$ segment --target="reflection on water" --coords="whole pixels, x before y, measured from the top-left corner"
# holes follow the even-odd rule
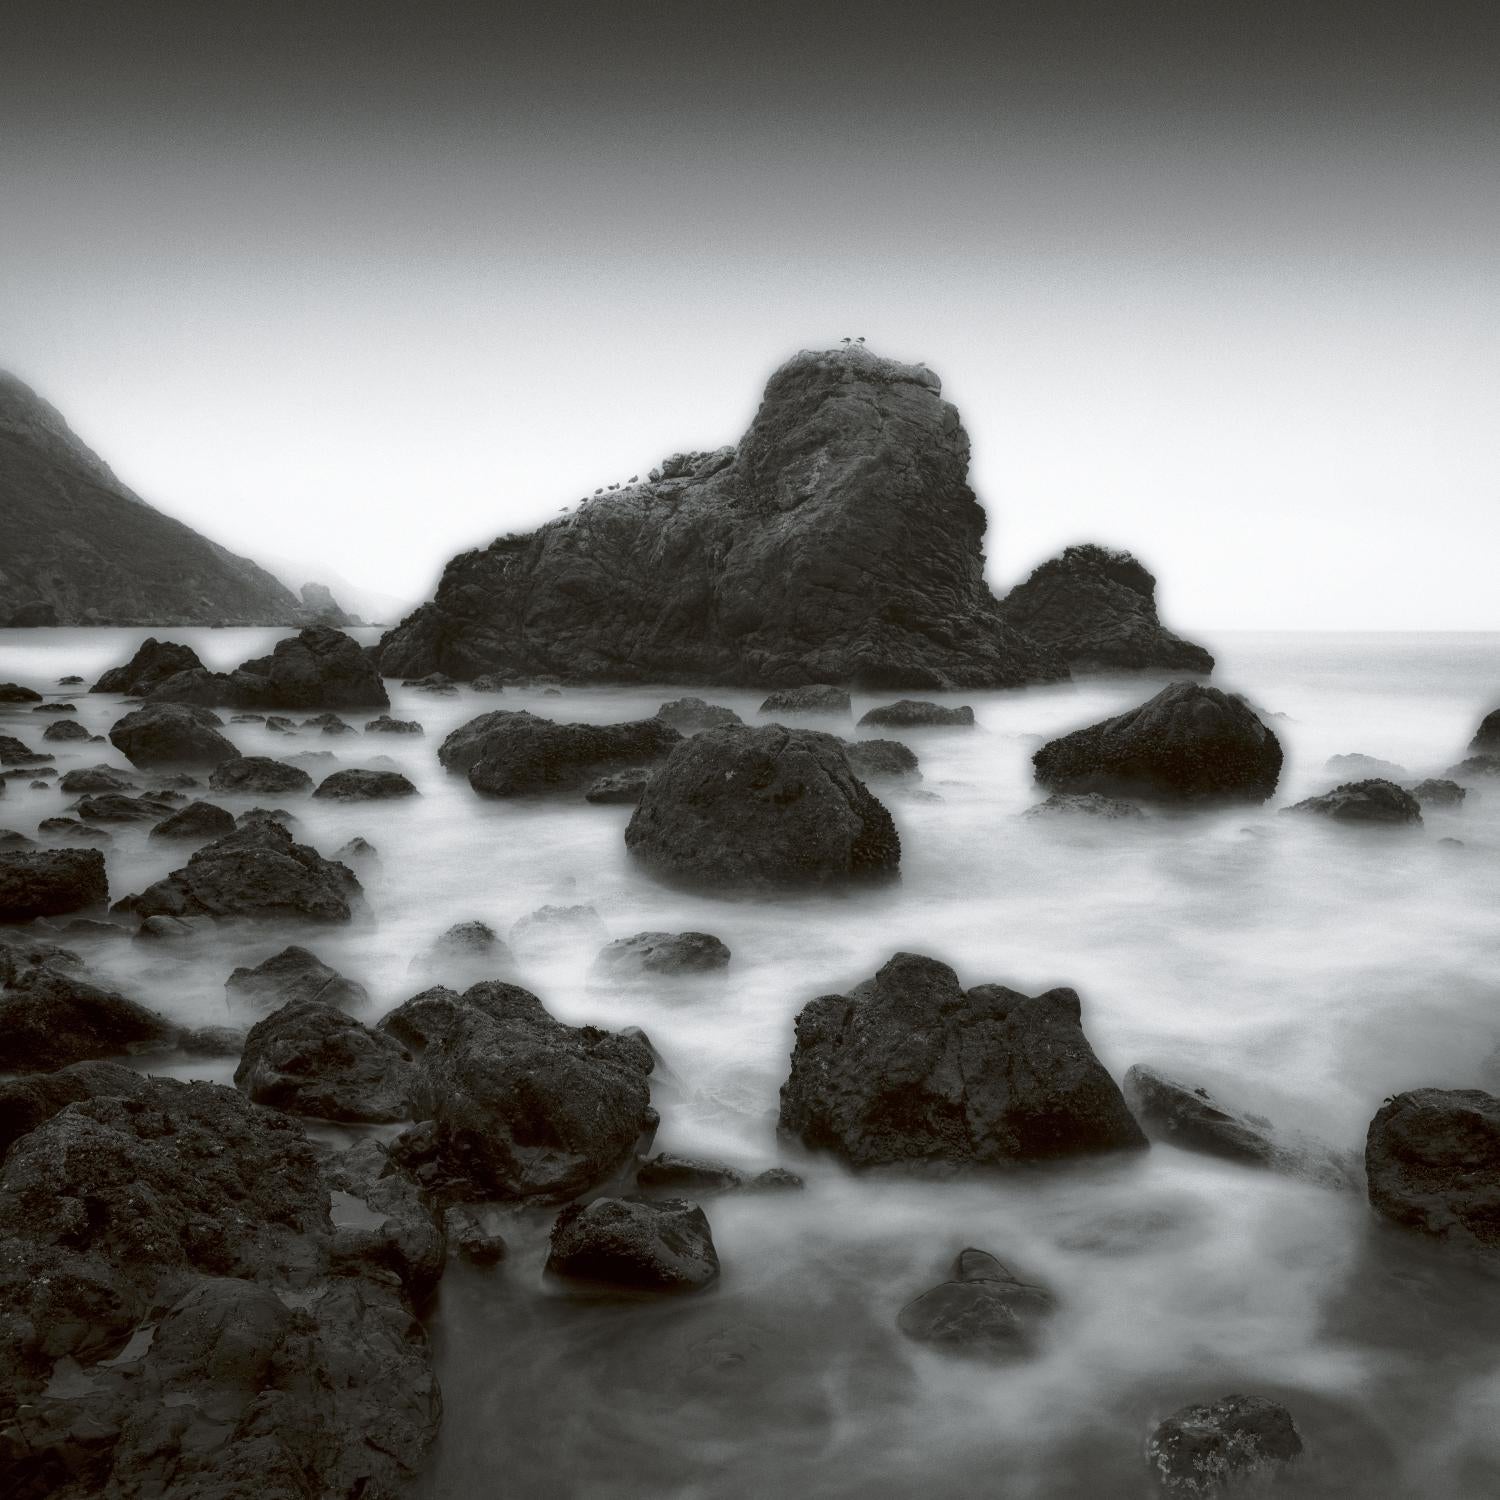
[[[437,698],[395,688],[392,714],[424,722],[426,738],[277,736],[254,724],[230,729],[246,753],[330,752],[341,765],[390,756],[424,794],[406,803],[339,806],[282,798],[325,854],[361,833],[380,849],[365,921],[301,940],[372,992],[371,1018],[429,980],[412,959],[451,922],[479,918],[501,931],[543,903],[594,905],[612,937],[658,927],[716,932],[735,953],[727,981],[679,990],[599,992],[586,979],[593,948],[528,955],[519,975],[565,1020],[644,1026],[665,1060],[654,1087],[663,1147],[756,1168],[786,1160],[809,1179],[805,1193],[716,1198],[706,1203],[725,1273],[710,1295],[668,1305],[572,1303],[541,1283],[547,1218],[516,1218],[510,1258],[497,1273],[450,1270],[431,1320],[448,1415],[425,1485],[430,1496],[1001,1496],[1027,1500],[1143,1493],[1142,1440],[1153,1423],[1182,1402],[1250,1388],[1288,1401],[1307,1440],[1307,1460],[1285,1492],[1303,1496],[1481,1496],[1500,1492],[1500,1288],[1486,1266],[1373,1224],[1361,1199],[1158,1147],[1143,1157],[934,1183],[849,1175],[778,1145],[773,1124],[796,1011],[810,996],[859,981],[902,946],[947,958],[965,981],[1080,990],[1087,1033],[1115,1076],[1138,1060],[1184,1075],[1281,1124],[1355,1150],[1383,1096],[1416,1085],[1474,1086],[1500,1038],[1500,934],[1496,920],[1500,790],[1413,833],[1340,829],[1257,809],[1094,825],[1017,818],[1036,798],[1027,761],[1040,739],[1143,700],[1157,684],[1141,679],[972,695],[979,731],[908,731],[925,773],[920,792],[887,795],[905,845],[900,884],[858,894],[726,901],[662,890],[627,864],[620,835],[629,810],[571,801],[483,802],[436,766],[435,747],[453,726],[492,706],[595,721],[638,716],[680,690],[598,690]],[[1268,714],[1289,755],[1278,804],[1328,786],[1327,757],[1358,750],[1430,775],[1459,758],[1480,714],[1500,700],[1500,637],[1230,635],[1217,642],[1220,686],[1243,691]],[[1001,1370],[946,1358],[901,1340],[893,1318],[969,1242],[1055,1289],[1062,1306],[1038,1360]],[[120,987],[186,1023],[224,1022],[227,972],[275,952],[292,933],[239,931],[170,950],[117,941],[86,955]],[[0,676],[44,685],[124,660],[143,631],[0,632]],[[108,849],[112,892],[137,891],[183,858],[126,827]],[[218,667],[265,649],[275,632],[173,631]],[[29,832],[66,799],[17,781],[0,802],[0,824]],[[106,746],[59,744],[58,768],[120,759]],[[36,743],[48,717],[5,709],[0,728]],[[82,721],[102,731],[120,700],[79,697]],[[232,1065],[182,1058],[170,1071],[226,1079]],[[759,694],[711,692],[752,720]],[[237,810],[265,798],[214,798]]]

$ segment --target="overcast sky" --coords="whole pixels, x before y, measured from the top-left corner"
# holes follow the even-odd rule
[[[501,5],[47,4],[13,6],[0,62],[0,363],[34,385],[141,495],[243,553],[308,559],[370,588],[418,598],[453,551],[543,519],[597,486],[644,470],[669,451],[735,441],[780,359],[847,334],[938,370],[972,437],[974,486],[990,511],[990,578],[1002,588],[1071,540],[1131,547],[1157,572],[1168,620],[1182,628],[1497,628],[1500,100],[1495,7],[1361,4],[712,4]]]

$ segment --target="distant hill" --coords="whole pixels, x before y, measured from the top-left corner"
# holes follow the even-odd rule
[[[61,415],[18,379],[0,371],[0,624],[301,624],[307,613],[301,601],[270,573],[158,511],[131,492],[69,428]]]

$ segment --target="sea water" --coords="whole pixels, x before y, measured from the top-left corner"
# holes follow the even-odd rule
[[[381,857],[363,879],[370,913],[344,929],[228,929],[174,946],[105,940],[73,943],[109,983],[185,1024],[226,1024],[225,976],[298,940],[371,991],[370,1021],[434,978],[419,955],[451,923],[483,919],[501,934],[541,905],[593,906],[610,936],[689,928],[718,934],[734,952],[724,981],[613,992],[589,983],[597,942],[557,941],[506,969],[566,1021],[644,1027],[661,1057],[653,1087],[659,1147],[755,1169],[782,1162],[806,1178],[805,1190],[706,1199],[724,1274],[710,1293],[669,1302],[575,1302],[543,1280],[548,1214],[517,1214],[505,1229],[512,1253],[493,1273],[452,1266],[428,1318],[447,1414],[421,1488],[436,1497],[1001,1497],[1025,1500],[1148,1495],[1144,1436],[1178,1405],[1240,1391],[1272,1395],[1292,1408],[1307,1450],[1285,1493],[1298,1496],[1477,1497],[1500,1493],[1500,1278],[1479,1258],[1376,1222],[1361,1196],[1172,1149],[939,1181],[850,1173],[776,1138],[775,1119],[798,1009],[816,994],[847,990],[901,948],[945,959],[967,984],[1077,988],[1087,1037],[1114,1076],[1143,1061],[1355,1157],[1384,1097],[1414,1086],[1500,1087],[1500,784],[1414,829],[1361,829],[1281,814],[1283,805],[1346,779],[1324,768],[1330,755],[1360,751],[1430,776],[1460,759],[1482,713],[1500,703],[1500,635],[1221,635],[1214,683],[1248,695],[1282,740],[1288,761],[1270,805],[1138,820],[1022,819],[1038,799],[1029,756],[1045,739],[1144,701],[1161,683],[1149,676],[1086,678],[1064,686],[950,695],[976,708],[975,730],[854,731],[852,719],[806,721],[841,733],[903,738],[921,756],[921,782],[881,791],[903,838],[900,882],[858,893],[724,898],[664,889],[630,863],[621,837],[630,810],[560,798],[483,801],[436,762],[446,732],[492,707],[595,722],[641,717],[687,689],[614,688],[441,697],[392,685],[392,716],[420,720],[425,736],[273,734],[257,723],[227,726],[242,752],[309,760],[314,779],[339,766],[396,763],[421,797],[350,805],[201,793],[230,808],[281,804],[324,854],[363,834]],[[933,1353],[895,1331],[900,1306],[939,1280],[966,1244],[1053,1288],[1060,1305],[1036,1358],[1001,1367]],[[144,630],[0,631],[0,676],[70,696],[87,726],[102,733],[129,704],[52,684],[127,660]],[[143,889],[186,857],[139,826],[114,826],[106,853],[112,897]],[[267,650],[279,631],[172,630],[217,669]],[[72,799],[17,779],[0,800],[0,825],[28,833]],[[49,743],[59,768],[124,761],[108,744]],[[152,1071],[228,1081],[233,1060],[152,1059]],[[0,729],[35,745],[53,716],[0,706]],[[756,722],[759,693],[701,689]]]

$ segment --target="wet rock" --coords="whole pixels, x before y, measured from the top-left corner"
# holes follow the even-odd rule
[[[671,1152],[661,1152],[641,1164],[637,1172],[636,1185],[641,1193],[687,1194],[696,1197],[743,1188],[751,1181],[747,1174],[727,1165],[684,1157]]]
[[[301,727],[307,729],[316,729],[325,735],[342,735],[356,732],[354,727],[334,713],[329,712],[303,720]]]
[[[54,714],[76,714],[77,708],[75,704],[65,701],[38,704],[30,710],[35,713]]]
[[[436,938],[430,946],[413,960],[411,970],[435,977],[473,981],[509,968],[513,962],[511,951],[487,923],[476,919],[452,925]]]
[[[192,921],[176,917],[157,914],[144,918],[134,936],[136,941],[151,943],[173,943],[191,940],[198,935],[199,930]]]
[[[347,842],[336,851],[334,859],[352,867],[363,867],[368,870],[379,864],[380,858],[378,849],[362,836],[357,836]]]
[[[108,889],[104,859],[98,850],[66,849],[34,852],[22,850],[0,854],[0,922],[16,922],[80,911],[108,900]]]
[[[758,710],[763,714],[801,714],[848,715],[852,712],[850,695],[844,688],[827,684],[814,684],[777,690],[766,697]]]
[[[1495,708],[1484,717],[1468,747],[1469,751],[1476,754],[1491,753],[1500,753],[1500,708]]]
[[[394,1274],[412,1299],[423,1300],[434,1290],[446,1263],[448,1248],[443,1221],[430,1206],[418,1184],[393,1160],[383,1142],[368,1137],[324,1160],[321,1174],[331,1190],[331,1215],[335,1231],[332,1258],[336,1269],[346,1274],[353,1271],[383,1279]]]
[[[483,1205],[456,1204],[448,1208],[444,1217],[444,1225],[449,1243],[467,1263],[480,1267],[493,1266],[505,1258],[509,1248],[502,1235],[489,1229],[485,1221]]]
[[[71,844],[88,843],[107,844],[112,842],[112,835],[104,829],[81,822],[74,818],[54,817],[40,821],[37,832],[46,838]]]
[[[888,810],[853,773],[841,742],[831,735],[773,725],[757,729],[722,729],[703,732],[679,745],[653,779],[625,831],[625,844],[635,858],[662,877],[709,885],[743,886],[853,881],[889,877],[899,869],[900,840]]]
[[[1057,817],[1092,817],[1106,820],[1140,818],[1145,814],[1135,803],[1094,792],[1081,793],[1053,793],[1043,801],[1025,810],[1022,816],[1028,819],[1049,819]]]
[[[451,772],[467,772],[473,789],[488,795],[505,796],[576,790],[610,771],[656,763],[682,740],[677,731],[658,719],[599,725],[559,723],[524,712],[492,711],[466,723],[447,737],[439,751],[439,761]]]
[[[586,905],[546,905],[520,918],[513,925],[509,935],[511,948],[524,959],[546,959],[561,950],[597,951],[600,943],[608,939],[608,930],[594,907]]]
[[[681,1200],[648,1201],[600,1197],[585,1205],[572,1204],[562,1210],[553,1228],[546,1269],[550,1274],[572,1281],[626,1290],[671,1293],[699,1291],[716,1281],[720,1269],[707,1217],[697,1205]]]
[[[303,946],[290,945],[253,967],[241,966],[233,970],[225,985],[227,1003],[231,1009],[241,1008],[264,1013],[292,1003],[313,1003],[345,1009],[358,1009],[368,1002],[369,994],[364,986],[345,977]]]
[[[180,1050],[190,1056],[213,1058],[239,1057],[243,1051],[246,1034],[232,1026],[212,1025],[186,1029],[179,1033],[176,1043]]]
[[[395,719],[388,715],[382,715],[365,723],[364,728],[365,733],[381,733],[419,736],[424,734],[423,726],[417,721]]]
[[[1210,687],[1175,682],[1135,709],[1049,742],[1032,756],[1037,781],[1049,790],[1146,797],[1176,802],[1220,800],[1263,802],[1274,792],[1283,760],[1279,739],[1242,700]]]
[[[151,829],[151,838],[208,840],[233,832],[236,826],[234,817],[225,809],[207,801],[193,801],[166,817]]]
[[[280,640],[269,656],[244,662],[229,678],[230,702],[240,707],[285,710],[387,708],[390,700],[377,668],[356,641],[332,627],[316,626],[302,630],[296,637]]]
[[[405,679],[401,686],[436,695],[457,696],[457,685],[443,672],[433,672],[421,677]]]
[[[35,841],[16,830],[8,829],[0,829],[0,850],[24,849],[35,847]]]
[[[842,741],[849,765],[854,774],[862,780],[880,779],[897,780],[906,779],[921,780],[918,758],[910,748],[897,741],[882,739]]]
[[[34,751],[23,742],[14,736],[0,735],[0,765],[8,767],[19,767],[39,765],[51,762],[56,758],[51,753]]]
[[[1500,1098],[1478,1089],[1449,1090],[1424,1088],[1395,1095],[1375,1114],[1367,1135],[1365,1158],[1369,1200],[1376,1211],[1395,1223],[1436,1236],[1500,1246]]]
[[[0,993],[0,1072],[44,1072],[85,1060],[109,1057],[168,1043],[176,1031],[159,1015],[113,991],[103,989],[73,972],[42,964],[15,974]]]
[[[412,1120],[414,1077],[410,1056],[388,1033],[373,1031],[334,1006],[314,1001],[293,1001],[275,1010],[251,1027],[233,1081],[252,1101],[290,1113],[334,1120],[371,1123]]]
[[[178,673],[204,669],[201,660],[190,647],[177,643],[148,638],[137,650],[129,662],[106,671],[93,685],[89,692],[114,693],[132,696],[144,696]]]
[[[1234,1394],[1210,1403],[1190,1405],[1172,1414],[1155,1429],[1147,1443],[1147,1462],[1163,1494],[1178,1500],[1193,1500],[1263,1487],[1274,1480],[1302,1453],[1303,1445],[1290,1413],[1279,1404],[1262,1397]]]
[[[743,720],[737,712],[725,706],[709,703],[700,697],[687,696],[665,702],[658,708],[656,716],[676,729],[684,736],[706,729],[742,724]]]
[[[642,1040],[589,1027],[571,1027],[553,1018],[535,995],[516,986],[487,981],[459,994],[441,987],[421,992],[385,1017],[379,1025],[412,1054],[418,1066],[418,1117],[433,1122],[400,1138],[396,1152],[425,1182],[453,1185],[449,1198],[561,1198],[575,1195],[606,1179],[630,1157],[642,1135],[654,1130],[656,1117],[649,1103],[650,1046]]]
[[[387,800],[419,795],[417,789],[405,775],[392,771],[349,768],[335,772],[319,783],[313,794],[315,798],[328,799],[346,802],[370,800]]]
[[[679,933],[661,932],[644,932],[610,942],[600,950],[592,968],[592,978],[599,982],[631,984],[660,978],[722,972],[731,961],[731,950],[713,934],[688,931]]]
[[[1339,821],[1365,824],[1394,825],[1414,824],[1422,821],[1420,804],[1412,794],[1388,780],[1374,779],[1340,785],[1327,793],[1305,799],[1282,810],[1291,813],[1316,814]]]
[[[964,991],[951,968],[931,958],[898,952],[875,977],[846,995],[824,995],[806,1005],[798,1017],[790,1073],[781,1091],[780,1128],[813,1149],[830,1151],[857,1168],[894,1164],[961,1166],[1050,1159],[1145,1146],[1145,1139],[1115,1083],[1099,1062],[1082,1031],[1078,995],[1059,988],[1031,998],[993,983]]]
[[[131,1097],[144,1091],[147,1084],[145,1076],[117,1063],[99,1060],[72,1063],[62,1068],[0,1082],[0,1160],[16,1140],[40,1126],[70,1104],[96,1097]]]
[[[265,718],[265,727],[271,732],[287,734],[297,734],[297,725],[293,720],[285,716],[272,714]]]
[[[102,737],[94,735],[87,727],[75,720],[63,719],[48,725],[42,736],[44,742],[79,742],[102,741]]]
[[[654,772],[649,768],[634,768],[607,774],[596,779],[585,791],[584,798],[587,802],[598,805],[638,805]]]
[[[286,809],[254,807],[243,811],[234,817],[236,826],[242,828],[265,823],[273,823],[289,830],[299,827],[299,820]]]
[[[504,693],[505,681],[502,675],[497,673],[482,673],[473,678],[470,684],[471,690],[477,693],[494,694]]]
[[[138,790],[138,784],[128,773],[104,764],[99,764],[88,768],[76,768],[64,774],[59,783],[59,788],[62,792],[70,794],[110,792],[132,792]]]
[[[1009,625],[1056,653],[1070,668],[1084,671],[1165,669],[1207,674],[1214,668],[1214,657],[1202,647],[1178,637],[1162,626],[1157,615],[1154,577],[1132,554],[1087,544],[1068,547],[1059,557],[1047,560],[1000,602],[1000,615]]]
[[[363,899],[358,880],[346,866],[323,859],[312,847],[294,843],[291,834],[275,822],[254,822],[195,851],[188,863],[137,896],[127,898],[116,908],[146,916],[277,917],[322,922],[348,922]]]
[[[1476,779],[1500,777],[1500,753],[1486,752],[1469,757],[1449,768],[1443,774],[1444,779],[1451,779],[1465,785]]]
[[[910,728],[915,727],[975,727],[974,710],[968,706],[948,706],[926,701],[903,699],[868,711],[858,722],[860,727]]]
[[[174,813],[179,797],[148,793],[137,796],[129,796],[116,793],[101,793],[82,797],[74,809],[80,818],[93,822],[155,822]]]
[[[954,1351],[996,1358],[1015,1358],[1034,1353],[1038,1345],[1040,1326],[1056,1307],[1055,1297],[1046,1288],[1021,1281],[993,1255],[970,1247],[959,1253],[948,1279],[903,1307],[896,1324],[907,1337]]]
[[[1371,779],[1382,779],[1394,781],[1409,779],[1411,773],[1398,764],[1360,753],[1334,754],[1325,764],[1325,770],[1349,781]]]
[[[1422,809],[1433,808],[1460,808],[1465,800],[1468,791],[1453,780],[1430,778],[1415,783],[1409,790]]]
[[[238,755],[215,767],[208,783],[211,789],[222,793],[280,795],[310,790],[313,785],[312,777],[301,768],[267,757]]]
[[[42,702],[42,694],[28,687],[12,682],[0,683],[0,704],[17,704]]]
[[[152,703],[125,715],[109,731],[110,742],[136,766],[148,766],[179,763],[215,766],[240,754],[232,743],[217,731],[223,722],[210,709],[177,703]]]

